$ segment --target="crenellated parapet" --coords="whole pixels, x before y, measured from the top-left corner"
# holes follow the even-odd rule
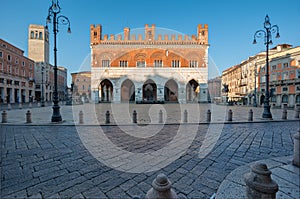
[[[187,44],[188,45],[192,44],[197,45],[195,44],[202,45],[209,45],[208,40],[208,24],[201,25],[203,24],[198,24],[197,29],[197,34],[189,36],[190,35],[183,35],[179,33],[174,31],[170,34],[160,34],[160,32],[164,32],[162,28],[156,28],[153,23],[150,27],[147,23],[144,28],[144,33],[132,34],[129,27],[125,27],[122,33],[114,35],[115,34],[104,34],[102,38],[102,25],[96,25],[98,26],[92,25],[90,27],[90,38],[91,46],[102,44],[120,44],[118,45],[127,44],[141,44],[168,45],[172,44],[177,45],[183,45]],[[136,32],[138,31],[133,31]]]

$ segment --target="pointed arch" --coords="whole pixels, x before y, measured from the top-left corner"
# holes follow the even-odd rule
[[[178,102],[178,85],[175,80],[171,79],[170,79],[165,83],[164,90],[164,100],[167,102]]]
[[[193,79],[189,81],[186,86],[186,101],[189,102],[198,102],[198,95],[200,90],[199,89],[199,83],[194,79]]]
[[[124,80],[121,86],[121,102],[134,102],[135,100],[135,86],[133,82],[129,79],[125,79],[127,80]]]
[[[100,98],[100,102],[111,102],[113,98],[113,86],[112,82],[108,79],[105,79],[101,81],[99,85],[99,92]]]
[[[146,102],[153,102],[157,101],[157,86],[155,82],[151,79],[148,79],[148,80],[144,82],[143,89],[143,101]]]

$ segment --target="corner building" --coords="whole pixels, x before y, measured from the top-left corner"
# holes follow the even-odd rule
[[[176,31],[160,28],[156,28],[155,25],[149,26],[147,23],[144,28],[138,28],[131,31],[129,27],[124,28],[124,32],[116,35],[102,35],[102,25],[90,25],[91,69],[91,79],[92,99],[96,102],[110,102],[117,103],[124,102],[147,103],[153,103],[176,102],[180,103],[195,102],[208,102],[208,88],[207,84],[208,78],[208,24],[203,25],[199,24],[197,27],[197,35],[190,36],[181,34]]]

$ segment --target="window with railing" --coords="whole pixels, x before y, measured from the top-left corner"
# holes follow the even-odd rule
[[[287,92],[288,91],[288,87],[283,87],[282,90],[282,92]]]
[[[284,72],[286,73],[282,73],[282,80],[286,80],[290,78],[289,77],[288,72]]]
[[[172,60],[172,67],[177,68],[181,67],[180,66],[180,61],[178,60]]]
[[[119,62],[119,66],[122,67],[128,67],[128,62],[126,60],[122,60]]]
[[[192,68],[197,68],[198,66],[198,61],[194,60],[191,60],[189,64],[189,67]]]
[[[300,95],[297,95],[296,98],[296,103],[300,103]]]
[[[110,67],[110,60],[102,60],[102,67]]]
[[[283,95],[282,98],[282,103],[288,103],[288,95]]]
[[[154,60],[154,67],[162,67],[163,65],[163,64],[162,60]]]
[[[286,62],[287,63],[283,63],[283,68],[288,68],[289,66],[290,65]]]

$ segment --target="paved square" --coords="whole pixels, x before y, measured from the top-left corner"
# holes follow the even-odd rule
[[[199,125],[195,138],[186,152],[173,162],[165,167],[155,172],[137,173],[129,173],[108,167],[91,155],[82,143],[75,126],[51,125],[30,126],[24,125],[0,125],[1,139],[1,198],[123,198],[131,198],[136,195],[143,197],[151,187],[151,183],[158,173],[165,173],[173,183],[173,187],[180,198],[208,198],[215,193],[222,182],[229,173],[240,166],[244,165],[253,161],[283,156],[292,155],[293,151],[293,136],[299,129],[299,121],[285,121],[281,122],[251,123],[227,124],[223,126],[221,135],[213,149],[205,158],[199,158],[199,150],[203,143],[208,128],[212,128],[223,124]],[[119,126],[106,126],[101,128],[109,140],[123,150],[138,154],[154,151],[164,147],[171,141],[180,125],[165,125],[159,133],[149,139],[138,138],[134,139],[123,132]],[[96,130],[100,126],[82,126],[87,134]],[[120,156],[119,162],[126,161]],[[137,167],[142,163],[136,162]],[[151,164],[150,161],[144,164]]]

